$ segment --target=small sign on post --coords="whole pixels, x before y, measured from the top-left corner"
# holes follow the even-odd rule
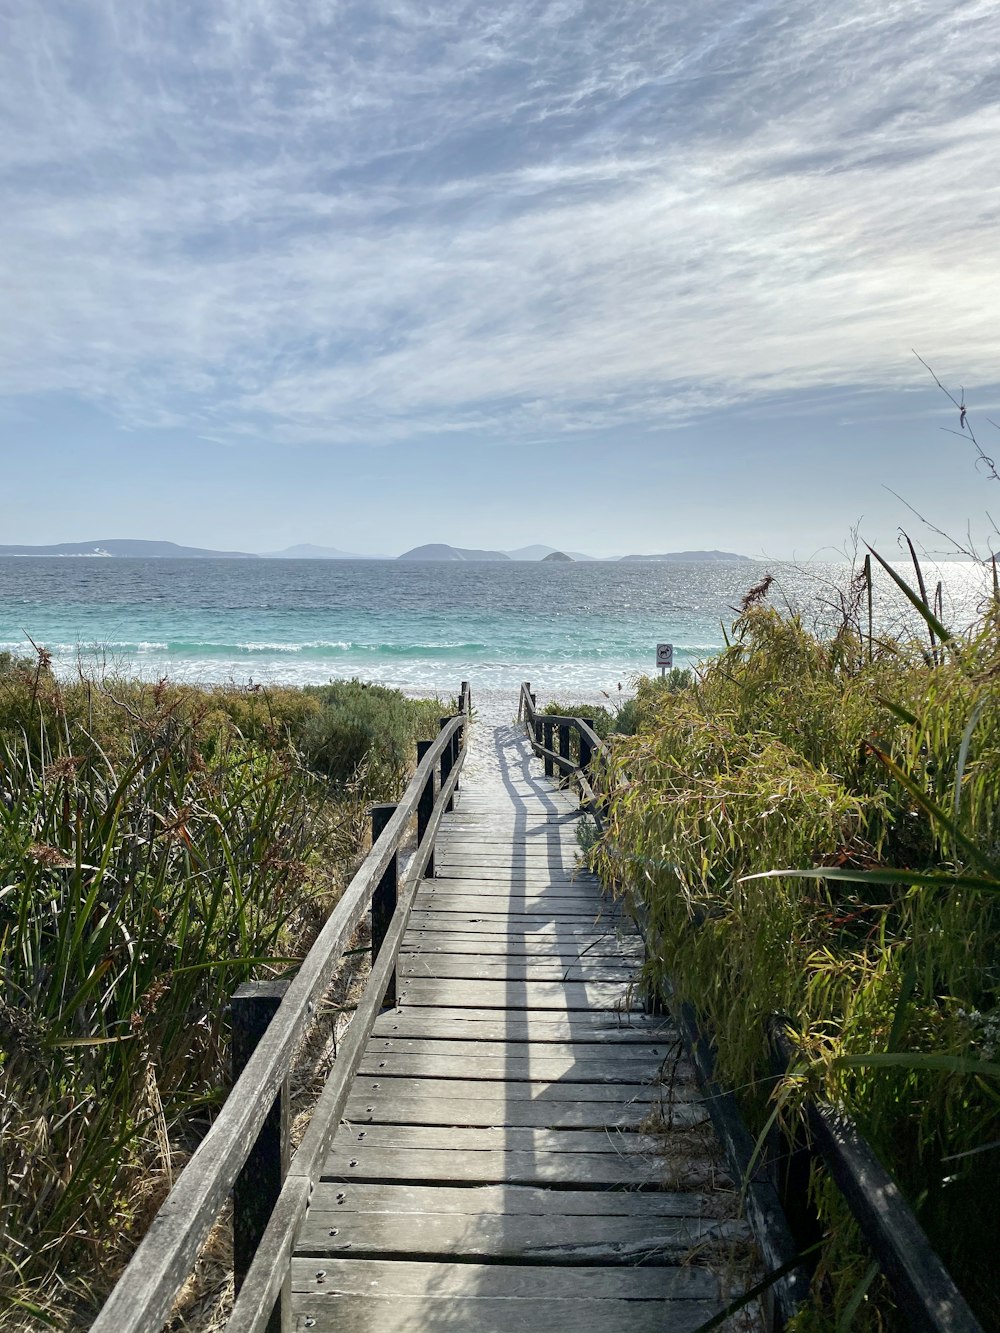
[[[673,645],[669,643],[658,643],[656,649],[656,663],[660,670],[661,677],[665,676],[667,670],[673,668]]]

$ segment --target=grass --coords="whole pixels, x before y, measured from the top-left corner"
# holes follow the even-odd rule
[[[235,986],[252,975],[275,975],[294,967],[344,883],[365,836],[367,803],[398,795],[418,736],[433,735],[445,707],[347,681],[315,690],[206,689],[120,680],[57,682],[42,653],[36,662],[0,659],[0,1118],[5,1168],[0,1175],[0,1301],[12,1320],[65,1323],[74,1305],[91,1311],[103,1297],[150,1217],[153,1203],[224,1097],[227,1078],[226,1005]]]
[[[925,626],[924,635],[875,636],[869,616],[874,564],[869,559],[843,597],[840,629],[822,638],[766,604],[767,588],[753,590],[732,630],[729,648],[681,689],[643,681],[629,720],[635,734],[612,737],[614,780],[607,834],[592,855],[599,870],[647,906],[655,943],[649,966],[652,981],[670,980],[679,999],[692,1000],[716,1034],[720,1072],[741,1093],[748,1118],[760,1131],[774,1108],[787,1129],[795,1128],[805,1092],[818,1092],[850,1111],[902,1185],[927,1231],[987,1328],[1000,1328],[1000,1305],[989,1273],[1000,1235],[997,1177],[1000,1149],[1000,612],[993,598],[971,631],[951,632],[919,583],[908,590]],[[802,1319],[803,1329],[896,1328],[897,1316],[834,1186],[817,1173],[812,1192],[827,1237],[816,1269],[814,1306]],[[769,1077],[764,1021],[773,1012],[790,1016],[802,1058],[776,1091]]]

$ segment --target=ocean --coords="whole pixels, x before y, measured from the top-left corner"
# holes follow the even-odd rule
[[[477,689],[510,694],[527,678],[542,696],[596,700],[626,692],[638,674],[654,674],[656,643],[672,642],[676,666],[694,665],[719,651],[742,595],[767,572],[775,574],[772,601],[800,609],[810,623],[830,623],[836,588],[850,577],[847,564],[725,563],[431,563],[384,561],[183,560],[0,557],[0,651],[31,652],[28,636],[50,652],[60,675],[83,669],[198,682],[318,683],[353,676],[419,693],[452,693],[465,678]],[[977,566],[951,563],[932,574],[944,580],[946,616],[955,624],[970,622],[985,592],[985,574]],[[906,606],[885,574],[879,572],[877,619],[885,625],[903,615]]]

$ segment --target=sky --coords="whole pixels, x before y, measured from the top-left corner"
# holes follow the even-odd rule
[[[706,547],[799,560],[843,550],[854,526],[885,549],[904,525],[930,550],[949,549],[912,511],[949,533],[988,545],[1000,492],[914,348],[960,401],[987,454],[1000,449],[1000,196],[1000,11],[992,0],[779,0],[551,0],[44,0],[0,0],[0,277],[0,543],[140,537],[259,552],[303,541],[387,555],[428,540],[502,549],[537,542],[603,555]]]

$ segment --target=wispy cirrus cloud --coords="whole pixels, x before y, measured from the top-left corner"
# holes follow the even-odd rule
[[[832,15],[804,2],[605,5],[597,0],[500,4],[213,0],[159,7],[107,0],[32,6],[12,5],[12,37],[0,58],[0,98],[7,127],[0,146],[0,257],[11,315],[0,326],[0,393],[72,392],[102,402],[127,423],[187,425],[218,437],[364,441],[473,430],[490,437],[522,438],[620,424],[654,424],[778,391],[912,382],[911,344],[949,355],[969,379],[996,379],[995,323],[997,188],[988,171],[1000,128],[1000,24],[993,3],[849,3]]]

